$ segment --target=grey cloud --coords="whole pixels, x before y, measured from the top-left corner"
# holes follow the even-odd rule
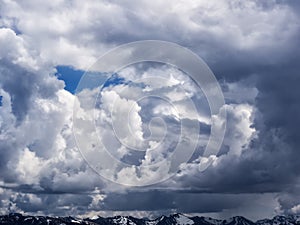
[[[54,93],[58,90],[62,88],[64,84],[60,81],[54,78],[48,78],[38,72],[33,72],[19,66],[7,60],[3,59],[0,62],[0,66],[1,86],[3,90],[9,93],[11,97],[12,103],[12,111],[15,116],[19,122],[23,120],[27,113],[32,103],[37,96],[41,96],[43,98],[49,98],[54,97]]]
[[[237,207],[242,204],[243,199],[233,195],[207,194],[190,193],[178,192],[172,192],[161,190],[149,190],[146,195],[143,191],[141,192],[133,192],[119,193],[114,193],[108,194],[105,198],[103,202],[104,205],[103,210],[113,210],[122,211],[139,210],[143,211],[168,210],[177,210],[178,212],[191,213],[215,212],[219,212],[226,209]]]
[[[12,202],[15,202],[17,207],[21,210],[26,212],[35,213],[42,211],[46,215],[58,215],[63,216],[71,212],[77,215],[82,214],[87,208],[92,201],[92,197],[85,195],[72,194],[58,195],[36,195],[22,194],[18,194],[12,198]]]

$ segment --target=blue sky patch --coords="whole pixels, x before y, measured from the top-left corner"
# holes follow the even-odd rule
[[[73,67],[69,66],[62,66],[62,65],[56,67],[57,71],[56,76],[57,76],[59,80],[63,80],[65,83],[65,87],[64,89],[72,93],[73,95],[76,91],[77,87],[82,77],[85,73],[86,71],[74,69]],[[102,86],[102,89],[111,86],[115,86],[121,84],[125,84],[126,82],[124,78],[119,76],[116,73],[109,77],[107,73],[96,73],[88,72],[85,76],[85,80],[90,82],[86,82],[86,87],[84,88],[94,88],[98,86]]]
[[[59,80],[63,80],[65,83],[65,89],[73,94],[74,94],[78,84],[82,76],[84,75],[85,71],[81,70],[77,70],[69,66],[57,66],[56,69],[57,69],[57,73],[55,74],[58,78]]]
[[[120,84],[125,84],[125,80],[124,78],[119,76],[116,73],[114,74],[106,80],[107,81],[103,84],[103,88],[105,88],[111,86],[116,86]]]

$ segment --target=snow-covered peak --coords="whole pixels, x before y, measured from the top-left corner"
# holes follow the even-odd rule
[[[136,225],[136,223],[135,223],[128,218],[129,217],[123,216],[119,216],[114,219],[113,220],[115,224],[122,225]]]
[[[176,219],[177,225],[193,225],[194,223],[194,221],[188,217],[182,214],[175,214],[174,216]]]

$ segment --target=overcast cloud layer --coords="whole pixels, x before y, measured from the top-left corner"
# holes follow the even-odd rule
[[[234,215],[243,215],[255,219],[282,213],[300,214],[300,166],[299,162],[300,92],[299,86],[300,78],[300,4],[297,0],[243,1],[239,0],[219,1],[124,1],[120,3],[113,1],[67,1],[57,0],[44,2],[0,0],[0,200],[0,213],[7,213],[13,211],[38,214],[91,216],[95,215],[130,214],[141,216],[175,212],[211,214],[220,217]],[[205,145],[210,126],[214,121],[209,118],[207,104],[202,93],[196,90],[179,70],[165,66],[144,69],[144,79],[158,74],[168,80],[163,88],[160,83],[147,83],[148,91],[168,95],[174,100],[185,120],[196,120],[204,126],[199,149],[189,163],[182,165],[180,171],[171,179],[158,185],[140,188],[130,188],[112,183],[98,176],[83,160],[76,146],[72,132],[73,103],[78,101],[77,97],[64,89],[64,83],[55,76],[57,65],[65,65],[77,69],[85,70],[100,56],[113,47],[132,41],[154,39],[174,42],[190,49],[204,59],[216,76],[224,92],[227,114],[227,130],[219,156],[211,156],[212,165],[202,173],[199,167],[201,149]],[[127,84],[141,72],[136,67],[129,67],[118,73],[123,81],[106,87],[101,91],[101,105],[98,109],[100,134],[116,151],[111,154],[127,162],[141,162],[145,164],[163,159],[171,147],[162,146],[155,154],[150,150],[134,159],[116,140],[105,138],[112,136],[107,120],[107,111],[112,101],[119,101],[118,105],[124,110],[132,110],[133,129],[137,136],[143,137],[144,131],[143,122],[151,120],[146,116],[161,115],[170,120],[170,140],[176,139],[176,113],[160,101],[144,105],[133,100],[143,91],[140,85]],[[184,102],[186,95],[177,90],[182,86],[198,104],[201,116],[187,113]],[[161,126],[154,124],[151,142],[147,143],[149,148],[159,141]],[[120,171],[119,179],[133,179],[137,175],[130,171]],[[124,129],[122,135],[127,144],[139,146]],[[81,93],[87,103],[94,94],[93,90],[86,90]],[[125,109],[130,102],[135,107]],[[119,127],[125,127],[120,120]],[[151,174],[144,171],[146,177]]]

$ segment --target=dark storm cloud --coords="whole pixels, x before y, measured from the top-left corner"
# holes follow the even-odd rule
[[[291,0],[276,0],[276,2],[280,4],[284,4],[288,5],[294,10],[295,10],[296,13],[299,13],[300,6],[300,2],[299,1]]]
[[[256,101],[256,106],[258,110],[253,126],[259,131],[258,138],[254,140],[246,151],[239,157],[227,157],[221,160],[215,169],[208,169],[204,174],[198,174],[197,178],[192,176],[179,178],[187,189],[192,187],[200,193],[204,190],[223,193],[260,193],[273,192],[284,193],[280,202],[284,211],[291,213],[293,212],[289,209],[299,203],[297,186],[300,168],[299,161],[300,153],[299,148],[300,144],[299,137],[300,118],[299,120],[300,108],[299,100],[300,94],[300,90],[298,87],[300,82],[299,49],[297,41],[291,43],[295,52],[290,52],[291,57],[289,59],[283,58],[283,62],[271,66],[267,65],[261,70],[257,68],[255,72],[256,87],[259,91]]]
[[[197,179],[191,178],[190,182],[183,182],[188,187],[203,187],[214,192],[234,192],[238,193],[247,192],[273,192],[288,191],[290,187],[294,185],[299,175],[299,136],[300,118],[299,120],[300,108],[299,100],[300,94],[300,89],[298,88],[300,81],[300,67],[299,63],[300,55],[300,28],[297,23],[297,32],[293,34],[289,42],[279,48],[274,42],[274,48],[268,49],[255,49],[251,51],[241,51],[234,49],[226,49],[220,57],[214,58],[215,62],[210,64],[211,68],[219,78],[223,78],[229,81],[244,81],[250,77],[254,80],[259,93],[255,101],[258,111],[255,122],[253,125],[259,132],[258,137],[250,146],[248,150],[239,158],[232,157],[223,159],[215,170],[209,170]],[[281,4],[287,4],[294,9],[299,5],[293,1],[286,1]],[[282,35],[286,31],[278,31]],[[299,11],[295,11],[298,17],[299,17]],[[267,5],[263,8],[270,9]]]
[[[299,102],[300,92],[299,86],[300,80],[300,67],[299,63],[300,55],[299,41],[295,42],[294,50],[291,54],[289,61],[275,66],[268,71],[263,72],[258,83],[257,87],[260,92],[257,98],[257,106],[261,113],[262,120],[256,122],[256,126],[260,129],[261,133],[259,135],[261,141],[254,146],[258,148],[258,145],[268,146],[265,150],[267,151],[274,162],[274,169],[270,168],[274,175],[281,178],[283,184],[286,179],[287,183],[291,183],[287,188],[282,190],[284,194],[286,192],[288,193],[283,195],[284,201],[280,201],[285,212],[292,213],[298,213],[299,211],[291,211],[290,209],[299,203],[298,199],[299,187],[297,184],[300,171],[300,166],[299,162],[300,154],[300,146],[299,135],[300,119],[298,115],[300,115],[300,106]],[[280,139],[285,145],[279,145],[272,141],[272,136]],[[284,195],[293,196],[289,198],[285,198]],[[290,205],[286,203],[290,201]],[[273,130],[272,134],[269,133]]]
[[[72,194],[60,195],[46,195],[40,194],[35,196],[35,195],[22,194],[18,194],[13,197],[13,202],[15,202],[17,207],[26,212],[35,213],[41,211],[46,215],[54,215],[63,216],[67,214],[73,210],[73,213],[77,215],[87,210],[88,205],[92,202],[92,197],[85,195]]]
[[[146,195],[144,192],[139,192],[115,193],[108,194],[108,196],[104,199],[103,204],[103,210],[115,210],[119,211],[140,210],[148,211],[163,210],[177,210],[178,212],[191,213],[215,212],[219,212],[225,209],[235,208],[241,205],[243,201],[248,198],[239,198],[238,196],[230,195],[211,194],[187,193],[180,192],[174,191],[173,192],[161,190],[149,190]]]

